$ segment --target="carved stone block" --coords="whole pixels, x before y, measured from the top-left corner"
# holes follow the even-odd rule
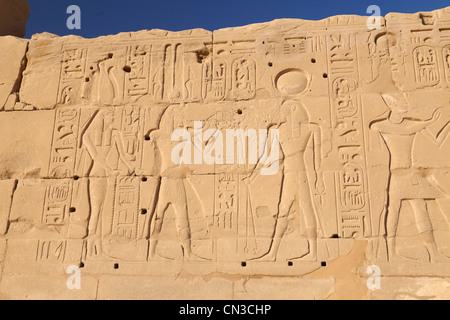
[[[31,284],[39,287],[39,277],[54,273],[62,275],[73,265],[89,276],[99,276],[98,298],[154,297],[159,298],[291,299],[431,297],[446,297],[433,280],[413,280],[409,277],[450,278],[450,138],[450,13],[449,8],[427,13],[390,15],[380,21],[379,29],[368,27],[367,17],[339,16],[320,21],[284,20],[211,32],[199,29],[180,32],[156,30],[122,34],[94,39],[38,34],[29,41],[26,70],[20,75],[27,42],[0,37],[0,45],[14,49],[4,60],[0,53],[0,74],[8,74],[0,80],[0,120],[0,239],[6,248],[1,292],[23,298],[10,284],[19,273],[31,277]],[[386,293],[376,292],[380,277],[386,280]],[[410,292],[393,288],[410,284],[415,288]],[[121,291],[124,283],[138,286],[131,291]],[[52,294],[70,297],[56,288]],[[98,283],[90,278],[88,286]]]

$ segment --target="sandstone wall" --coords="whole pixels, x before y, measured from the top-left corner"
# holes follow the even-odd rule
[[[0,297],[6,299],[62,298],[103,299],[410,299],[450,298],[450,270],[450,168],[450,8],[427,13],[387,15],[378,28],[368,28],[366,17],[338,16],[319,21],[283,20],[211,32],[199,29],[180,32],[155,30],[89,39],[38,33],[29,40],[1,36],[0,76]],[[80,267],[82,290],[67,289],[67,267]],[[242,131],[237,139],[225,137],[230,129]],[[182,152],[182,163],[173,160]]]

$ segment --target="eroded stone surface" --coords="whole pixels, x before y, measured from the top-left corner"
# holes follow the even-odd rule
[[[11,82],[4,96],[4,112],[0,113],[0,189],[0,227],[2,255],[1,297],[120,299],[144,298],[179,299],[312,299],[447,298],[445,282],[450,278],[450,179],[450,140],[450,9],[427,13],[389,15],[380,21],[379,29],[368,26],[366,17],[340,16],[318,21],[286,20],[210,32],[198,29],[178,33],[156,30],[89,39],[41,34],[33,36],[28,45],[26,70],[19,76],[27,43],[16,39],[0,38],[0,44],[20,46],[18,54],[0,62]],[[64,285],[68,268],[79,266],[82,280],[86,277],[88,291],[72,294]],[[39,288],[48,276],[55,275],[49,291],[42,295]]]

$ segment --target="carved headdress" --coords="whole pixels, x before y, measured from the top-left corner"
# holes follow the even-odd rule
[[[403,93],[394,93],[392,94],[383,94],[381,95],[384,101],[391,111],[395,109],[407,112],[410,106],[407,95]]]

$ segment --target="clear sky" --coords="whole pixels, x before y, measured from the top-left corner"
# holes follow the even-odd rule
[[[307,0],[135,0],[29,0],[31,9],[31,15],[27,25],[27,38],[36,33],[47,32],[59,35],[76,34],[88,38],[128,31],[136,31],[155,28],[176,31],[197,28],[211,30],[260,22],[265,22],[280,18],[297,18],[313,20],[319,20],[330,16],[344,14],[371,15],[366,13],[367,9],[370,5],[378,5],[381,9],[381,16],[391,12],[399,12],[412,13],[443,8],[450,5],[449,0]],[[66,22],[69,16],[66,12],[69,5],[78,5],[81,9],[81,30],[69,30],[66,26]]]

